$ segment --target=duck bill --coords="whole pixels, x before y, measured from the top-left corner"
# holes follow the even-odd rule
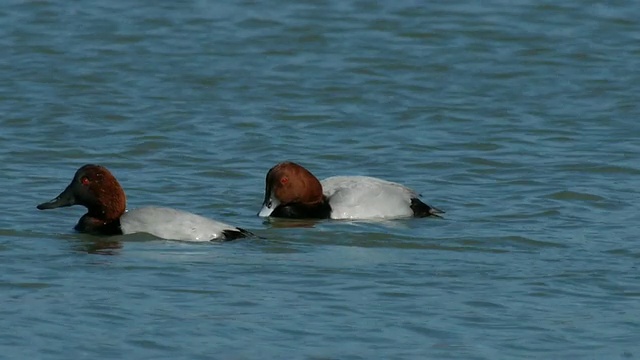
[[[257,215],[260,217],[269,217],[277,206],[279,205],[279,203],[276,199],[270,198],[265,200],[261,209]]]
[[[37,205],[37,209],[42,210],[52,209],[62,207],[66,207],[71,206],[76,204],[76,200],[70,184],[62,193],[55,198],[47,202],[42,203]]]

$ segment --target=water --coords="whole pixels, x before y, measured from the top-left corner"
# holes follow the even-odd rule
[[[433,4],[416,1],[383,2],[341,1],[216,2],[203,0],[165,4],[149,1],[74,2],[6,1],[0,11],[0,112],[0,182],[3,204],[0,208],[0,357],[10,359],[253,359],[257,358],[356,359],[636,358],[640,356],[638,212],[640,53],[638,49],[640,6],[634,2],[567,1],[562,3],[533,1]],[[266,170],[284,159],[300,162],[321,178],[340,174],[371,175],[403,183],[423,193],[427,202],[447,211],[446,219],[415,219],[387,222],[265,222],[255,216],[260,207]],[[249,229],[263,237],[217,245],[162,241],[143,234],[103,239],[72,232],[83,208],[38,212],[35,205],[58,194],[85,162],[109,166],[126,190],[130,208],[156,204],[189,210]]]

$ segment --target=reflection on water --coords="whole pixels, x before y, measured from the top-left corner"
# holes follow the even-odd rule
[[[263,222],[264,225],[277,229],[280,228],[313,228],[319,223],[327,220],[302,219],[297,219],[275,218],[266,218]]]
[[[122,241],[106,239],[100,239],[98,240],[83,240],[75,242],[73,248],[76,251],[85,252],[90,254],[105,255],[119,255],[123,247],[123,243]]]

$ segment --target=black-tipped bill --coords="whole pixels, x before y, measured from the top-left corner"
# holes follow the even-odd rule
[[[42,203],[37,205],[37,209],[41,210],[52,209],[62,207],[66,207],[71,206],[76,204],[75,195],[74,197],[73,191],[69,185],[62,193],[55,198],[47,202]]]

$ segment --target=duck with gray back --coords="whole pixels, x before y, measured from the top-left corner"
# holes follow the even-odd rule
[[[420,201],[418,193],[400,184],[368,176],[336,176],[320,181],[309,171],[301,165],[291,162],[283,162],[273,167],[268,171],[265,181],[265,195],[262,208],[257,216],[266,217],[333,219],[391,219],[395,218],[439,216],[445,212]]]
[[[38,205],[37,209],[44,210],[77,205],[87,207],[87,213],[83,215],[75,226],[75,230],[80,232],[101,235],[117,235],[137,233],[147,233],[163,239],[188,241],[225,241],[253,235],[246,230],[185,211],[163,207],[148,207],[126,211],[126,197],[124,191],[115,177],[107,168],[99,165],[87,164],[78,169],[71,182],[62,193],[52,200]]]

